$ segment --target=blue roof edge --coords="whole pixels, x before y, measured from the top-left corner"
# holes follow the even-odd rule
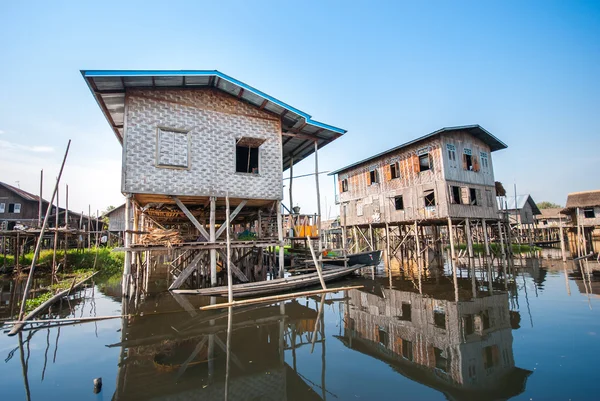
[[[230,82],[243,88],[278,105],[303,117],[307,123],[315,126],[333,131],[342,134],[346,133],[347,130],[323,123],[312,119],[310,115],[251,86],[244,83],[217,70],[79,70],[84,78],[105,77],[164,76],[211,76],[213,75]]]

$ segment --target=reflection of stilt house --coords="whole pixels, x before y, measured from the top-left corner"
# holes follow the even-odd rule
[[[143,262],[142,255],[152,251],[171,250],[175,252],[173,271],[180,286],[189,277],[199,273],[213,285],[217,284],[217,255],[222,255],[225,246],[225,197],[230,197],[232,223],[243,226],[246,237],[232,241],[235,277],[240,281],[250,281],[256,266],[260,276],[265,277],[262,253],[267,248],[282,245],[284,236],[281,209],[283,171],[343,134],[344,130],[314,121],[311,116],[239,81],[217,71],[81,71],[123,148],[122,191],[128,199],[126,206],[127,225],[125,240],[126,249],[125,276],[130,277],[132,264],[139,268]],[[174,228],[180,236],[175,247],[161,246],[149,236],[140,236],[153,227]]]
[[[572,227],[569,231],[569,235],[572,253],[576,253],[580,256],[593,252],[598,252],[600,248],[600,189],[593,191],[588,191],[572,193],[568,194],[566,206],[562,213],[570,216],[572,223]]]
[[[437,299],[412,292],[384,289],[382,297],[358,290],[349,291],[351,307],[347,310],[344,341],[350,347],[388,362],[403,375],[445,393],[449,399],[507,399],[522,392],[529,372],[515,367],[512,346],[512,336],[507,294],[498,294],[459,302]]]
[[[491,153],[508,147],[479,125],[444,128],[330,173],[337,176],[339,194],[337,198],[341,206],[342,223],[360,230],[366,227],[381,227],[385,225],[406,225],[421,222],[432,226],[465,220],[498,221],[496,193]]]

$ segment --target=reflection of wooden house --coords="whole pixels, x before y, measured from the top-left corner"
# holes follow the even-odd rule
[[[352,226],[382,223],[399,223],[420,220],[440,220],[450,218],[471,218],[497,220],[496,193],[491,153],[508,147],[479,125],[444,128],[399,146],[334,171],[329,175],[337,175],[338,201],[346,207],[347,224]]]
[[[351,306],[347,311],[344,341],[349,347],[386,361],[405,376],[443,392],[450,399],[490,399],[509,398],[522,392],[527,377],[531,372],[516,368],[513,356],[511,325],[507,294],[499,294],[458,302],[438,299],[407,291],[383,289],[383,297],[354,289],[349,292]]]
[[[188,299],[181,300],[177,295],[166,294],[161,304],[166,308],[178,308],[174,301],[181,302],[190,314],[169,314],[169,318],[150,314],[129,319],[123,326],[123,342],[108,347],[120,347],[122,351],[117,381],[117,388],[112,399],[116,401],[145,399],[160,400],[273,400],[317,400],[321,399],[284,360],[282,345],[286,348],[285,338],[291,338],[291,333],[284,333],[284,327],[294,326],[301,332],[303,327],[312,334],[317,312],[295,301],[286,303],[282,311],[280,304],[256,308],[240,308],[232,312],[231,346],[227,349],[227,333],[228,311],[214,312],[198,312],[196,303],[193,307]],[[140,304],[140,310],[155,310],[154,302]],[[225,393],[228,356],[229,360],[229,376],[227,386],[227,399]]]

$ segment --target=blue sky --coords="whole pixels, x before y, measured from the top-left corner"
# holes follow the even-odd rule
[[[529,192],[536,201],[548,200],[564,204],[567,192],[600,189],[600,2],[441,1],[397,2],[188,1],[152,2],[0,2],[0,180],[36,192],[40,168],[46,169],[46,195],[50,192],[68,138],[74,140],[63,181],[69,184],[71,206],[76,210],[99,209],[120,202],[120,146],[81,77],[79,69],[217,69],[311,114],[315,119],[349,130],[346,135],[320,152],[320,169],[332,170],[445,126],[479,124],[508,144],[508,149],[493,153],[495,177],[509,188],[516,182],[519,194]],[[294,182],[294,198],[308,213],[315,210],[313,177]],[[321,176],[324,214],[334,215],[332,177]],[[312,158],[295,167],[295,175],[313,171]]]

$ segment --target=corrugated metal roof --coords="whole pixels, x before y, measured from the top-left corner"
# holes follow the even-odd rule
[[[522,210],[528,202],[532,210],[534,215],[538,215],[542,214],[540,210],[529,194],[523,195],[517,195],[515,203],[515,196],[497,196],[497,204],[498,210]]]
[[[398,146],[362,160],[349,165],[329,173],[328,175],[333,175],[370,161],[409,146],[443,133],[448,133],[454,131],[466,131],[475,137],[481,140],[485,143],[489,145],[492,152],[498,150],[507,148],[507,145],[501,141],[479,125],[465,125],[467,126],[446,127],[410,141]]]
[[[39,196],[32,194],[21,189],[2,182],[0,182],[0,185],[4,187],[19,196],[25,200],[39,202]],[[46,202],[45,199],[44,202]]]
[[[283,169],[289,168],[292,157],[295,164],[314,152],[314,141],[318,144],[319,148],[329,143],[344,134],[346,130],[314,120],[312,116],[234,78],[215,70],[82,70],[81,73],[88,85],[118,139],[122,144],[124,117],[125,91],[129,88],[190,88],[207,87],[214,87],[233,96],[237,96],[244,101],[278,115],[282,117],[282,130],[289,136],[284,136],[283,145]]]

